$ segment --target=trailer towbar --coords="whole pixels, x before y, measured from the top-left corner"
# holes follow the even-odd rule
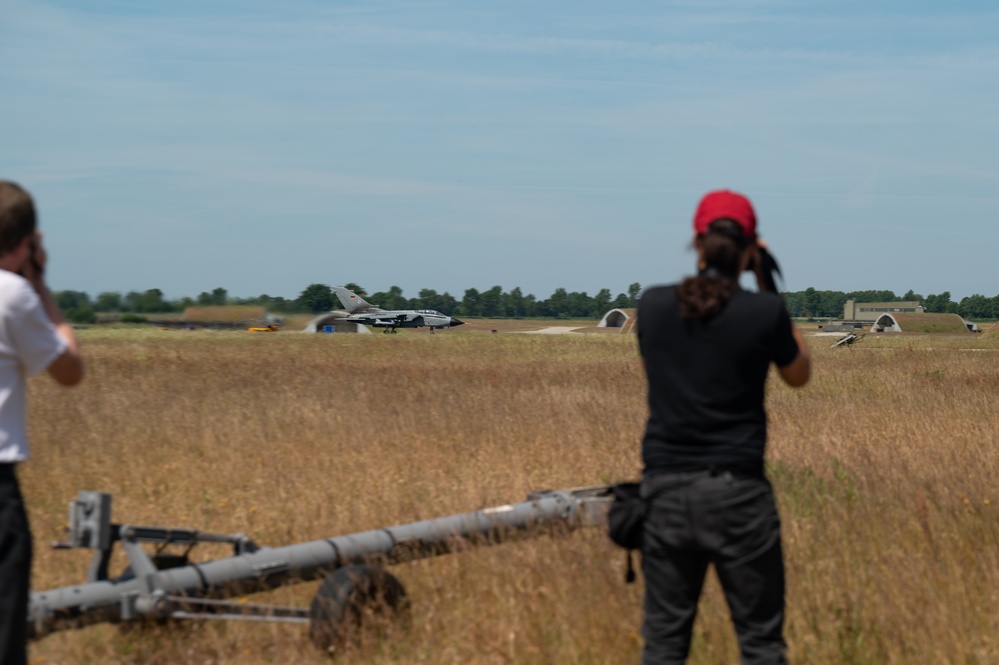
[[[83,491],[70,503],[68,542],[53,545],[60,549],[87,548],[96,550],[83,584],[30,593],[28,633],[35,640],[57,631],[83,627],[97,623],[180,620],[230,620],[308,623],[313,641],[324,650],[342,647],[363,617],[374,613],[389,616],[405,612],[409,605],[403,586],[384,566],[460,551],[469,547],[499,544],[507,540],[604,523],[612,495],[608,485],[531,492],[525,501],[465,513],[281,547],[261,547],[243,533],[215,534],[188,529],[141,526],[111,523],[111,494]],[[227,600],[284,586],[323,578],[310,607],[292,607]],[[187,556],[198,543],[227,543],[233,546],[233,556],[192,564]],[[108,566],[115,542],[121,542],[129,565],[119,577],[109,577]],[[142,543],[155,545],[152,555]],[[167,549],[184,548],[180,555]]]

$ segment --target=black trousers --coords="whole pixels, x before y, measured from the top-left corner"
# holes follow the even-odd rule
[[[698,602],[709,563],[714,565],[725,593],[740,646],[743,665],[786,664],[783,631],[785,585],[779,521],[771,485],[764,477],[739,477],[727,472],[701,472],[652,475],[642,482],[642,494],[650,500],[645,526],[642,567],[645,580],[645,617],[642,631],[645,642],[641,665],[681,665],[687,659]]]
[[[30,584],[30,571],[32,552],[31,536],[22,498],[13,465],[0,464],[0,662],[4,665],[25,665],[27,661],[27,614]]]

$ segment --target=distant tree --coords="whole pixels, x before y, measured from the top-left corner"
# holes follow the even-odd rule
[[[310,285],[303,290],[296,300],[297,304],[306,311],[317,314],[330,311],[334,306],[336,299],[332,290],[328,285],[315,283]]]
[[[819,315],[819,311],[821,307],[821,298],[818,292],[812,286],[805,289],[803,296],[802,310],[799,316],[813,317]]]
[[[149,320],[144,316],[140,315],[129,312],[125,312],[121,317],[121,323],[145,323]]]
[[[999,302],[999,295],[995,298],[988,298],[982,295],[977,294],[963,298],[957,308],[957,312],[965,318],[988,319],[999,318],[999,310],[996,306]]]
[[[784,301],[790,316],[795,317],[802,316],[803,304],[804,300],[802,292],[784,292],[783,294]]]
[[[175,310],[175,306],[164,299],[163,292],[159,289],[149,289],[142,293],[135,291],[128,292],[124,298],[124,305],[123,309],[135,313],[168,313]]]
[[[290,313],[300,308],[296,300],[290,301],[282,297],[273,297],[266,294],[262,294],[256,299],[255,303],[271,312],[278,313]]]
[[[102,292],[97,297],[95,305],[95,309],[99,312],[120,312],[123,306],[121,294],[116,292]]]
[[[507,294],[506,301],[506,308],[510,316],[521,318],[527,316],[527,303],[520,287],[515,287]]]
[[[441,298],[434,289],[421,289],[418,294],[418,298],[414,299],[411,304],[416,309],[422,309],[441,310]]]
[[[532,294],[524,295],[524,306],[525,316],[532,317],[539,316],[539,304],[536,297]]]
[[[444,292],[440,297],[439,303],[439,307],[435,308],[443,313],[447,313],[449,314],[455,311],[458,305],[458,300],[448,292]]]
[[[123,311],[132,312],[136,312],[140,310],[136,309],[141,306],[141,293],[134,291],[128,291],[123,298]]]
[[[593,302],[586,292],[569,292],[566,297],[567,307],[566,316],[569,318],[588,318],[591,314]]]
[[[917,301],[922,302],[924,299],[922,295],[916,293],[910,289],[901,297],[901,301]]]
[[[401,287],[393,285],[389,288],[388,292],[377,292],[373,294],[368,298],[369,302],[385,309],[393,310],[400,309],[404,309],[409,306],[409,302],[403,295],[403,291]]]
[[[865,290],[863,291],[854,291],[844,294],[846,299],[852,299],[858,302],[870,303],[893,302],[900,300],[893,291],[887,290]],[[904,297],[902,300],[906,300]]]
[[[546,301],[546,315],[558,318],[568,318],[569,314],[569,295],[565,288],[558,287]]]
[[[502,286],[495,286],[481,293],[480,297],[481,315],[488,317],[504,317],[506,314],[502,307]]]
[[[143,296],[147,307],[147,311],[154,312],[160,312],[167,313],[177,311],[177,307],[174,302],[166,300],[163,293],[160,289],[150,289],[145,292]]]
[[[639,296],[641,292],[641,285],[637,282],[630,284],[628,290],[628,296],[629,300],[628,305],[629,308],[633,308],[637,306]]]
[[[87,293],[78,291],[66,290],[53,293],[53,297],[61,310],[65,311],[73,309],[90,307],[90,299]]]
[[[149,312],[153,312],[168,313],[176,310],[175,305],[164,298],[163,292],[159,289],[149,289],[143,293],[143,297],[144,311]]]
[[[223,306],[229,304],[228,291],[222,287],[218,287],[209,292],[205,291],[198,294],[196,301],[196,305],[203,307]]]
[[[812,314],[815,316],[826,317],[830,318],[841,317],[844,310],[844,305],[847,299],[847,295],[839,291],[818,291],[819,299],[819,304],[817,310]]]
[[[949,291],[942,292],[944,293],[934,295],[934,294],[927,295],[923,303],[925,311],[933,313],[944,313],[948,311],[948,306],[951,302],[951,295]]]
[[[470,316],[481,316],[482,308],[479,291],[473,287],[465,290],[463,299],[460,304],[460,313]]]
[[[367,292],[360,286],[355,283],[348,282],[343,287],[352,291],[359,296],[363,297],[367,296]]]
[[[621,293],[612,301],[611,305],[615,308],[619,308],[623,309],[631,307],[630,299],[627,294]]]
[[[70,322],[80,324],[95,324],[97,319],[95,311],[89,306],[85,306],[69,308],[65,312],[66,317]]]
[[[590,316],[594,318],[600,318],[610,309],[611,297],[610,289],[602,289],[592,298],[592,306]]]
[[[403,290],[400,286],[393,285],[389,289],[388,309],[404,309],[408,303],[407,299],[403,296]]]

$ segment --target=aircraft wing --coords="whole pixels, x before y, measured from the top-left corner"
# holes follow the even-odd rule
[[[380,310],[377,312],[365,312],[348,315],[347,320],[368,325],[379,327],[420,327],[425,325],[423,317],[414,311],[388,311]]]

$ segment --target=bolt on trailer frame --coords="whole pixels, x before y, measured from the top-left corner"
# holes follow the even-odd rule
[[[609,485],[531,492],[523,502],[281,547],[261,547],[243,533],[216,534],[187,529],[116,524],[111,522],[111,494],[83,490],[70,504],[68,542],[53,545],[59,549],[87,548],[96,550],[83,584],[30,593],[28,628],[31,639],[39,639],[55,631],[80,628],[97,623],[178,620],[241,620],[308,624],[313,641],[324,650],[341,646],[351,623],[360,623],[362,605],[380,603],[383,614],[407,609],[404,587],[383,566],[460,551],[471,546],[496,545],[516,537],[528,537],[549,533],[554,528],[569,530],[606,523],[606,514],[613,496]],[[227,600],[288,585],[324,578],[310,608],[251,603]],[[187,555],[197,543],[227,543],[233,546],[233,556],[192,564]],[[108,577],[108,566],[114,544],[120,541],[130,563],[121,577]],[[170,545],[188,548],[180,555],[167,553]],[[155,544],[156,550],[151,556],[141,543]]]

